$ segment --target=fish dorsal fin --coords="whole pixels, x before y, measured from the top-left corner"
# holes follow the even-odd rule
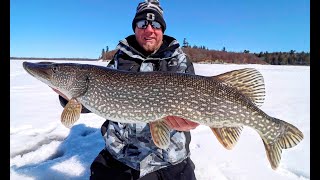
[[[239,127],[234,127],[216,128],[211,128],[211,129],[216,136],[218,140],[226,149],[230,150],[234,147],[238,140],[240,136],[241,132],[243,128],[242,126],[237,126]]]
[[[71,98],[64,108],[64,109],[61,115],[61,123],[65,126],[69,128],[79,119],[82,107],[81,103],[78,102],[75,98]]]
[[[149,123],[151,133],[154,144],[158,147],[162,149],[167,149],[170,143],[170,129],[168,125],[166,124],[164,119],[160,119]]]
[[[228,72],[215,76],[217,78],[221,80],[228,85],[234,87],[250,99],[253,103],[259,107],[263,104],[265,97],[265,89],[264,80],[262,75],[260,72],[253,68],[242,68],[244,69],[235,70]]]

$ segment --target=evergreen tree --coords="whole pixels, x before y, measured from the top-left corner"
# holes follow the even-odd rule
[[[189,43],[187,42],[186,38],[184,38],[183,43],[183,47],[189,47]]]
[[[103,60],[105,60],[106,52],[105,54],[105,49],[104,48],[102,49],[101,58]]]

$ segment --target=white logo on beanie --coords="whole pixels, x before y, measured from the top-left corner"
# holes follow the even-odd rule
[[[146,19],[150,21],[154,21],[155,19],[155,15],[152,13],[147,13],[146,15]]]

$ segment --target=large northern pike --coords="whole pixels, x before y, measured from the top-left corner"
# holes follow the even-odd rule
[[[86,64],[42,62],[36,63],[24,62],[23,67],[30,74],[47,85],[60,91],[70,99],[62,112],[61,121],[65,126],[69,127],[80,117],[81,104],[94,113],[109,120],[123,123],[142,122],[149,123],[153,141],[161,149],[167,148],[170,142],[170,129],[163,119],[168,116],[177,116],[210,127],[220,142],[225,148],[230,149],[234,146],[240,135],[243,126],[248,126],[256,130],[261,137],[265,146],[267,156],[272,168],[276,169],[280,162],[282,149],[291,148],[300,142],[303,138],[303,133],[291,124],[268,115],[258,108],[264,101],[265,90],[263,77],[257,70],[250,68],[241,69],[210,77],[181,73],[159,72],[132,72],[122,71],[100,66]]]

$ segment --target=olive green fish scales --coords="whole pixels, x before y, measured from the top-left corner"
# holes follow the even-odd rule
[[[190,120],[213,127],[219,127],[241,125],[254,125],[259,121],[254,118],[259,118],[264,120],[268,116],[259,109],[245,96],[235,89],[222,83],[220,79],[208,77],[191,76],[184,74],[162,73],[155,72],[145,73],[120,73],[111,74],[99,75],[91,79],[94,85],[87,89],[87,95],[79,98],[80,101],[89,106],[95,106],[98,111],[104,114],[101,116],[110,118],[114,120],[127,122],[130,120],[148,122],[156,120],[166,116],[173,115],[183,117]],[[264,124],[260,124],[257,128]]]
[[[163,119],[168,116],[178,116],[210,127],[222,145],[228,149],[232,149],[239,138],[243,126],[251,127],[259,133],[264,143],[269,161],[274,170],[278,167],[281,157],[281,150],[295,146],[303,139],[303,134],[294,126],[276,118],[271,117],[259,109],[264,100],[265,91],[263,77],[257,70],[249,68],[231,71],[217,76],[208,77],[179,73],[157,72],[126,72],[93,65],[68,63],[64,64],[44,63],[37,64],[24,62],[24,67],[29,73],[48,85],[59,90],[71,99],[62,114],[62,123],[70,127],[79,117],[80,103],[93,112],[109,120],[120,122],[143,122],[150,123],[150,128],[154,142],[159,148],[166,148],[170,142],[168,126],[164,123]]]
[[[238,114],[237,111],[244,111],[240,107],[246,108],[250,106],[254,108],[250,101],[245,102],[248,104],[242,106],[238,102],[244,102],[235,100],[237,98],[247,98],[244,96],[240,96],[237,91],[231,87],[227,87],[223,85],[220,80],[208,77],[197,77],[180,74],[152,72],[146,73],[120,73],[112,71],[108,72],[102,71],[103,75],[96,70],[96,75],[90,75],[88,82],[89,86],[86,90],[86,96],[78,97],[84,105],[89,103],[88,107],[94,106],[105,118],[111,116],[120,121],[126,122],[129,120],[149,122],[168,115],[174,115],[183,117],[187,117],[191,120],[200,121],[206,124],[211,125],[218,126],[225,118],[235,114],[231,117],[237,117],[238,121],[245,118],[244,114]],[[216,115],[215,119],[211,118]],[[255,111],[260,109],[254,109]]]

